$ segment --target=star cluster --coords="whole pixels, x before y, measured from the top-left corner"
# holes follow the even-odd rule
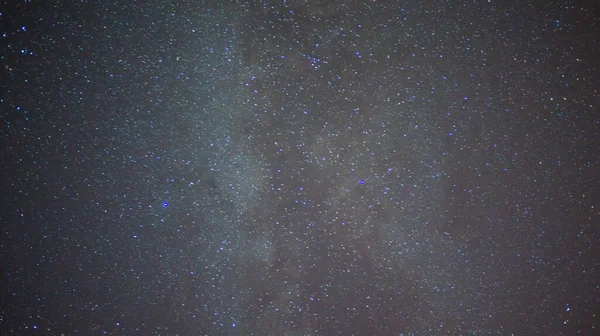
[[[600,189],[598,185],[600,134],[599,22],[592,3],[549,1],[528,2],[474,1],[281,1],[22,2],[0,12],[2,137],[3,197],[0,255],[2,259],[0,325],[12,334],[79,335],[589,335],[599,333]]]

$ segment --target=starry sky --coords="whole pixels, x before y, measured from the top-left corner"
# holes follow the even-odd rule
[[[590,1],[409,0],[405,1],[303,0],[239,1],[41,1],[3,2],[0,14],[0,134],[2,143],[3,197],[0,232],[0,327],[11,335],[595,335],[600,334],[600,182],[600,23],[597,3]]]

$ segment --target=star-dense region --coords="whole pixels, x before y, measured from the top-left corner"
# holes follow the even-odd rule
[[[600,150],[600,25],[597,3],[572,1],[424,0],[391,1],[287,0],[259,1],[4,1],[0,16],[2,178],[0,328],[10,335],[600,335]]]

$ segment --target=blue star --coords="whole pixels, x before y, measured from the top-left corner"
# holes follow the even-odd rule
[[[165,208],[169,206],[169,203],[166,201],[164,201],[162,205],[164,206],[162,207],[166,207]]]

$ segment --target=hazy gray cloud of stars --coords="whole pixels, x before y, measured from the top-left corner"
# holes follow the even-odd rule
[[[497,1],[280,1],[85,2],[59,3],[22,2],[0,12],[3,67],[0,100],[5,178],[0,255],[3,261],[0,324],[13,334],[265,335],[591,335],[597,333],[600,298],[598,287],[599,228],[598,147],[600,143],[598,21],[591,3],[549,1],[508,3]]]

